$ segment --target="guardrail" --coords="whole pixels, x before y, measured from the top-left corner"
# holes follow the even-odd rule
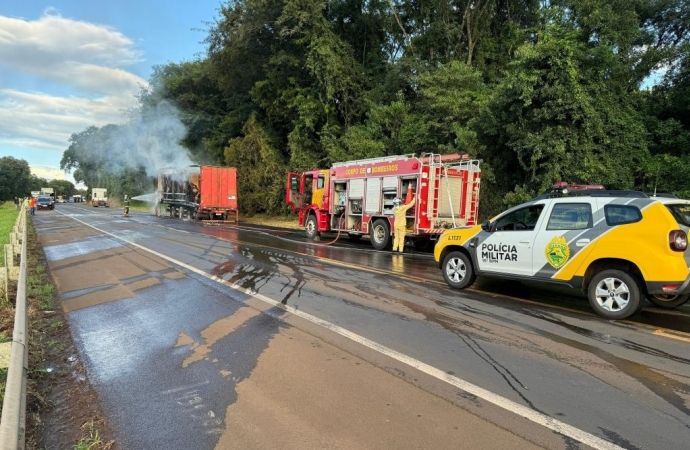
[[[6,245],[5,253],[6,257],[5,267],[9,269],[17,252],[18,241],[21,240],[20,261],[15,309],[15,316],[14,327],[7,378],[0,420],[0,449],[16,449],[23,450],[25,446],[27,375],[28,367],[28,326],[26,292],[27,284],[27,230],[26,209],[22,208],[10,237],[10,244]],[[7,247],[11,247],[8,259]],[[9,275],[9,270],[5,273]]]

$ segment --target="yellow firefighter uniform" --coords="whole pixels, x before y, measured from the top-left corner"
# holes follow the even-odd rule
[[[416,198],[416,194],[414,194],[412,200],[408,203],[404,205],[400,205],[400,199],[396,199],[394,209],[393,207],[394,217],[394,237],[393,252],[398,251],[402,253],[404,248],[406,228],[406,212],[415,205]]]

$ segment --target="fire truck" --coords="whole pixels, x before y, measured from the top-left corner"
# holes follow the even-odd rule
[[[350,239],[357,240],[367,234],[374,248],[381,250],[390,247],[394,223],[393,206],[396,197],[408,203],[416,192],[417,198],[415,206],[407,211],[406,239],[410,240],[419,248],[425,248],[446,229],[461,226],[469,226],[477,224],[480,181],[481,177],[480,160],[472,159],[467,155],[452,154],[448,155],[422,154],[419,158],[413,154],[365,159],[334,163],[330,169],[318,169],[300,173],[289,173],[287,178],[286,201],[298,214],[299,225],[304,227],[308,238],[318,240],[321,232],[347,233]]]

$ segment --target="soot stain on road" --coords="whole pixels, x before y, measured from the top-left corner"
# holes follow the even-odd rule
[[[575,349],[586,352],[614,366],[621,372],[638,381],[677,410],[690,417],[690,409],[687,405],[683,396],[690,394],[690,385],[679,381],[657,372],[642,364],[622,358],[600,348],[541,329],[522,322],[463,305],[446,303],[441,301],[436,301],[438,305],[454,310],[469,312],[513,325],[546,338],[556,343],[563,344]],[[660,357],[684,364],[690,364],[689,360],[622,339],[605,338],[600,334],[568,324],[544,312],[539,312],[531,308],[523,308],[523,313],[544,320],[551,318],[550,322],[570,330],[587,338],[606,343],[612,343],[631,350],[653,356]],[[620,387],[608,382],[590,371],[586,372],[614,388],[619,389]],[[680,423],[689,428],[686,422],[677,417],[673,417]],[[583,370],[586,368],[576,365]]]
[[[262,250],[254,252],[244,247],[235,247],[235,257],[247,261],[241,263],[230,260],[213,268],[212,274],[226,281],[258,293],[269,281],[274,281],[282,285],[280,291],[284,294],[280,302],[285,305],[291,297],[301,295],[301,290],[306,283],[302,268],[315,265],[307,258],[297,258],[277,252]],[[287,267],[293,272],[290,276],[283,275],[279,266]]]
[[[538,409],[524,392],[528,390],[526,387],[511,370],[491,356],[491,355],[478,341],[479,335],[464,331],[458,326],[459,324],[471,328],[477,327],[475,323],[463,320],[455,319],[429,308],[413,302],[403,302],[407,307],[416,312],[425,316],[428,321],[436,323],[459,337],[472,352],[491,367],[504,379],[506,383],[528,406],[534,410],[545,414],[545,412]],[[485,327],[484,331],[489,332]]]

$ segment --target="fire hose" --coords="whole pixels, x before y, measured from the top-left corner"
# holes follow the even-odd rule
[[[322,243],[318,242],[313,244],[314,245],[321,245],[319,246],[331,245],[335,243],[339,238],[342,231],[342,230],[346,216],[343,211],[343,213],[339,219],[338,224],[338,232],[334,240],[330,241],[331,242]]]

